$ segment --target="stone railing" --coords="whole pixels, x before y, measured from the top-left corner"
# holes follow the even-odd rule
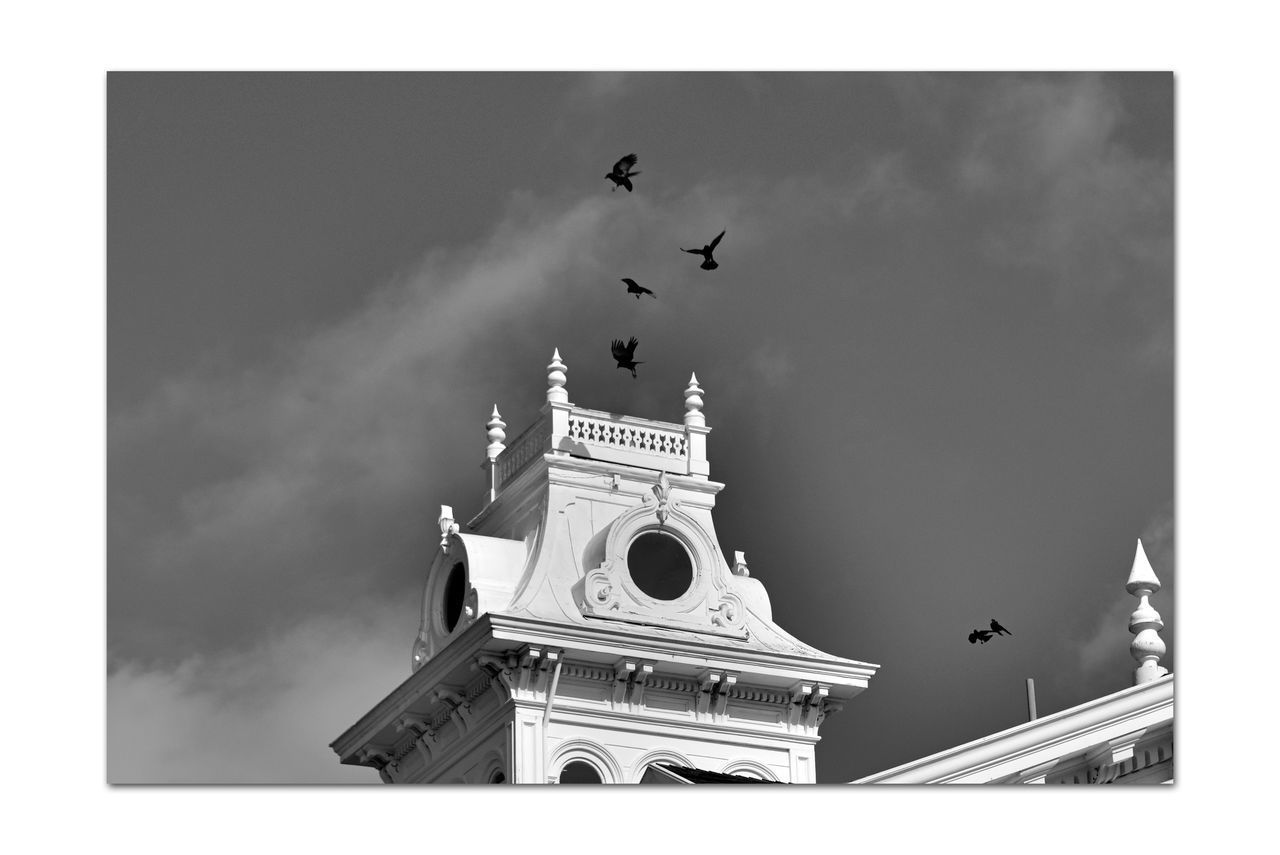
[[[607,449],[615,449],[683,461],[687,459],[688,445],[683,425],[657,423],[594,411],[574,408],[569,415],[567,437],[572,442]]]
[[[496,472],[496,487],[500,490],[525,468],[533,459],[541,457],[548,449],[548,442],[551,432],[550,421],[544,417],[539,419],[527,429],[509,446],[502,451],[495,460]]]

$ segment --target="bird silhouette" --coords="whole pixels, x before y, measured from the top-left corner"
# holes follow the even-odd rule
[[[638,342],[633,335],[625,346],[621,340],[614,339],[612,343],[612,354],[617,362],[617,367],[629,369],[634,379],[637,375],[635,368],[638,364],[644,364],[634,360],[634,355]]]
[[[981,641],[984,644],[988,642],[993,634],[990,631],[974,629],[969,635],[968,639],[971,644]]]
[[[620,280],[627,284],[627,294],[635,294],[637,301],[642,294],[648,294],[656,299],[656,295],[651,290],[639,285],[633,280],[629,278],[623,278]]]
[[[991,630],[997,634],[1002,635],[1012,635],[1011,631],[1009,631],[1001,625],[994,618],[990,622]]]
[[[638,159],[636,154],[631,153],[618,160],[614,165],[610,173],[603,176],[614,183],[613,192],[620,186],[625,187],[628,192],[632,192],[633,188],[630,178],[635,175],[641,174],[640,171],[632,171],[630,167],[634,167]]]
[[[700,267],[705,270],[713,270],[718,267],[718,263],[713,259],[712,254],[714,250],[726,232],[722,231],[711,243],[706,245],[701,249],[687,249],[681,248],[684,252],[701,255],[704,259]]]

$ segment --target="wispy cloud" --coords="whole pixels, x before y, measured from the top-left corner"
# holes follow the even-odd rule
[[[1057,280],[1063,300],[1106,293],[1123,286],[1169,295],[1172,278],[1173,246],[1173,162],[1139,155],[1121,141],[1120,132],[1127,119],[1120,100],[1101,75],[1066,75],[1003,79],[982,93],[969,142],[956,167],[959,186],[977,200],[991,201],[993,218],[985,233],[985,247],[995,261],[1046,271]]]
[[[383,603],[362,603],[343,618],[312,618],[246,649],[189,658],[174,666],[151,668],[129,665],[108,676],[107,778],[110,783],[379,783],[378,775],[370,769],[342,766],[327,745],[371,706],[409,675],[408,656],[410,637],[387,630],[397,625],[398,610]]]
[[[282,343],[274,360],[213,374],[174,378],[137,409],[121,413],[110,422],[112,514],[110,629],[112,658],[118,665],[145,656],[173,657],[237,640],[266,626],[286,626],[298,615],[327,610],[368,586],[390,590],[414,570],[408,552],[421,532],[429,504],[472,470],[455,453],[473,433],[479,455],[483,418],[494,403],[536,404],[537,383],[528,384],[566,334],[580,337],[621,298],[621,285],[610,291],[601,254],[626,246],[658,274],[690,262],[675,249],[712,222],[732,224],[727,244],[747,259],[757,236],[780,227],[797,230],[826,217],[893,217],[921,196],[895,158],[871,158],[834,177],[816,176],[773,184],[755,180],[725,188],[698,187],[663,203],[638,195],[620,203],[608,194],[566,203],[519,195],[490,237],[468,248],[430,253],[418,267],[373,292],[355,315]],[[753,381],[774,385],[784,381],[788,363],[772,341],[744,338],[742,354]],[[663,398],[629,388],[639,407],[661,408]],[[654,312],[673,311],[668,292],[660,292]],[[711,292],[692,290],[686,300],[706,302]],[[191,458],[204,459],[206,466],[187,471]],[[712,390],[722,403],[734,388]],[[168,637],[171,643],[157,653],[156,637]],[[459,413],[474,413],[472,432]]]

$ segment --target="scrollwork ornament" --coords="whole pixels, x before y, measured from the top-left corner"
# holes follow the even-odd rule
[[[721,600],[718,605],[711,609],[711,619],[713,624],[730,628],[735,628],[743,623],[743,603],[734,593],[727,593]]]
[[[587,601],[594,610],[609,610],[619,608],[618,596],[608,573],[610,562],[606,562],[601,567],[591,571],[585,577],[585,588]]]

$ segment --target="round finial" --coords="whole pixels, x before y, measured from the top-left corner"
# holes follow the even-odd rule
[[[1149,597],[1161,588],[1139,539],[1132,569],[1125,589],[1132,595],[1139,598],[1139,604],[1129,619],[1129,631],[1135,636],[1130,644],[1131,655],[1139,664],[1134,673],[1134,684],[1137,685],[1155,680],[1165,675],[1168,671],[1157,663],[1167,649],[1158,632],[1164,627],[1160,614],[1149,604]]]
[[[556,347],[551,362],[547,367],[548,375],[548,385],[546,401],[551,402],[568,403],[568,395],[564,387],[567,379],[566,374],[567,367],[562,361]]]
[[[699,386],[695,373],[692,373],[688,386],[684,391],[686,413],[684,417],[684,425],[705,426],[705,417],[701,411],[704,404],[701,396],[703,391]]]
[[[486,425],[489,443],[486,449],[487,457],[491,460],[495,459],[505,448],[504,442],[506,437],[505,431],[506,423],[501,419],[496,403],[490,418]]]

